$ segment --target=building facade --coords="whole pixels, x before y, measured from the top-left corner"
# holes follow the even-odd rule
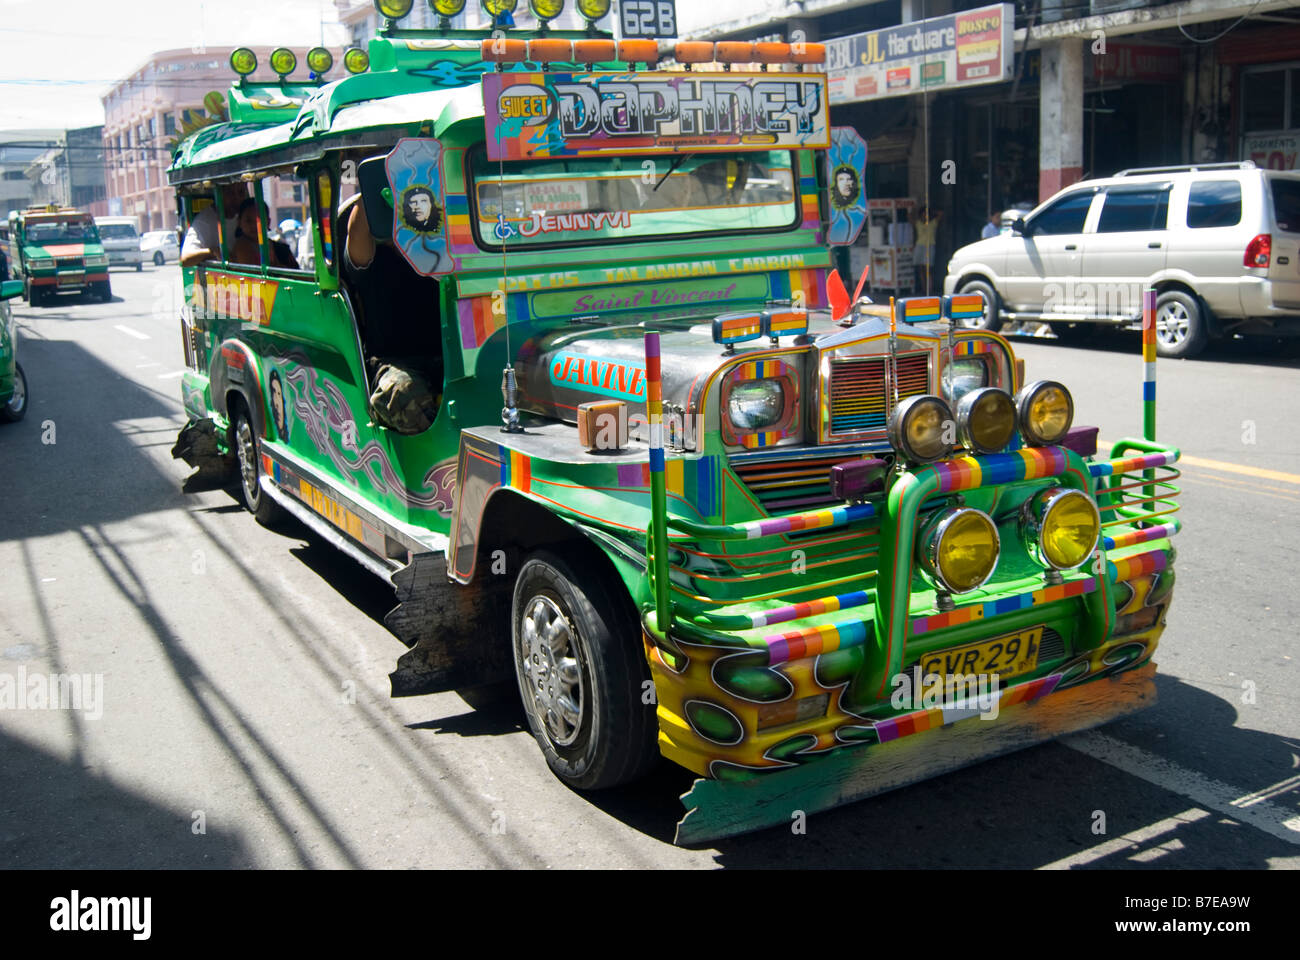
[[[66,135],[64,131],[20,129],[0,132],[0,218],[7,218],[9,211],[22,209],[36,202],[33,195],[34,185],[26,173],[35,161],[60,148]]]

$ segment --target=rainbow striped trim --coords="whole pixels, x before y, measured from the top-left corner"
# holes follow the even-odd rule
[[[454,255],[468,254],[478,252],[473,237],[467,196],[460,194],[447,194],[446,199],[446,209],[449,251]]]
[[[708,455],[699,458],[666,460],[664,469],[666,492],[677,495],[691,504],[703,515],[713,515],[719,511],[721,501],[720,484],[722,473],[717,456]],[[650,487],[650,471],[648,463],[621,464],[617,468],[617,484],[619,489],[642,490]]]
[[[732,380],[736,382],[778,377],[788,372],[787,365],[778,359],[751,361],[739,364],[733,369]]]
[[[511,294],[506,296],[502,312],[493,312],[493,296],[476,297],[459,300],[457,306],[463,349],[469,350],[481,347],[495,333],[505,327],[508,321],[527,315],[526,294]]]
[[[525,454],[498,445],[498,450],[501,457],[500,476],[500,485],[528,493],[531,489],[531,458]]]
[[[815,177],[800,177],[802,224],[802,229],[820,230],[821,220],[819,199]]]
[[[808,329],[808,315],[806,311],[784,311],[782,312],[768,312],[764,314],[763,321],[766,335],[770,337],[778,337],[784,335],[798,335],[805,334]]]
[[[740,444],[747,449],[757,449],[775,445],[787,436],[787,432],[781,431],[768,431],[762,432],[743,434],[739,437]]]
[[[864,621],[856,620],[807,628],[764,637],[763,641],[768,647],[769,665],[787,662],[864,644],[868,634],[868,625]]]
[[[976,488],[982,485],[1004,484],[1022,480],[1040,479],[1060,475],[1067,467],[1067,459],[1062,447],[1042,447],[1038,448],[1025,448],[1011,453],[987,455],[979,458],[966,456],[930,464],[939,479],[938,493],[946,493]]]
[[[910,623],[912,636],[916,636],[937,630],[1082,595],[1095,591],[1098,585],[1096,578],[1087,578],[1050,586],[1017,595],[958,608],[952,611],[933,615],[913,618]]]
[[[803,309],[808,310],[829,307],[825,286],[827,272],[825,268],[810,269],[773,272],[769,274],[772,300],[780,301],[787,300],[793,303],[802,303]]]
[[[954,358],[974,356],[991,353],[994,346],[986,340],[971,338],[958,339],[953,348],[953,354]]]
[[[761,336],[762,319],[760,314],[724,314],[713,319],[713,339],[716,344],[731,344],[755,339]]]
[[[1170,537],[1174,535],[1181,529],[1181,524],[1175,520],[1167,524],[1154,526],[1135,530],[1111,536],[1103,537],[1104,546],[1106,550],[1129,547],[1138,544]]]
[[[1145,379],[1149,382],[1154,382],[1154,369],[1152,365],[1156,362],[1156,328],[1155,319],[1156,291],[1148,290],[1143,293],[1144,304],[1142,328],[1142,343],[1143,361],[1147,366]]]
[[[648,332],[645,337],[645,351],[647,394],[646,404],[649,421],[649,469],[651,473],[663,473],[665,464],[664,449],[664,427],[662,413],[662,395],[660,337],[657,332]],[[715,329],[719,321],[715,320]]]
[[[923,709],[899,717],[876,721],[873,726],[881,743],[923,732],[979,715],[983,712],[977,700],[964,700],[947,707]],[[1035,700],[1052,693],[1062,678],[1062,674],[1053,674],[1036,680],[1000,689],[998,695],[1000,709]]]
[[[1108,577],[1113,582],[1125,582],[1166,569],[1169,559],[1165,551],[1157,550],[1107,562]]]
[[[745,531],[747,539],[757,539],[768,536],[798,531],[839,526],[875,516],[875,508],[873,504],[866,503],[825,509],[781,517],[749,521],[734,525],[735,529]]]
[[[864,605],[873,601],[874,594],[865,591],[856,591],[849,593],[811,600],[780,607],[765,612],[748,614],[753,628],[768,626]]]
[[[1136,457],[1094,462],[1088,465],[1091,476],[1096,477],[1121,474],[1163,466],[1171,465],[1177,461],[1179,454],[1173,451],[1169,452],[1147,454]]]

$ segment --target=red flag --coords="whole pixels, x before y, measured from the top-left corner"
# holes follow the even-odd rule
[[[848,313],[850,302],[847,290],[837,270],[832,269],[827,278],[827,292],[831,310],[832,319],[838,320]]]
[[[853,303],[856,304],[869,275],[870,265],[869,260],[865,265],[859,281],[855,290],[853,297]]]

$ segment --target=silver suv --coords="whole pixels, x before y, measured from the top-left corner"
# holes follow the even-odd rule
[[[991,307],[981,325],[995,331],[1005,321],[1042,320],[1063,336],[1079,332],[1088,323],[1141,324],[1142,292],[1153,286],[1157,292],[1157,343],[1160,356],[1189,357],[1201,351],[1210,336],[1232,332],[1300,335],[1300,172],[1263,170],[1246,162],[1125,170],[1110,178],[1081,181],[1062,191],[1015,223],[1011,232],[962,247],[949,260],[944,292],[981,292]]]

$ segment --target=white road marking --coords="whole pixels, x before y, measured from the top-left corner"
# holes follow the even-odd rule
[[[1210,816],[1210,812],[1197,808],[1192,809],[1100,844],[1090,849],[1042,866],[1041,870],[1064,870],[1088,864],[1100,859],[1131,849],[1186,824],[1193,823]],[[1145,859],[1151,859],[1162,854],[1154,854]]]
[[[141,340],[147,340],[152,338],[150,336],[125,325],[116,325],[114,328],[128,335]]]
[[[1250,792],[1210,778],[1166,759],[1096,731],[1091,731],[1062,738],[1062,744],[1164,789],[1191,798],[1201,806],[1260,830],[1286,842],[1300,846],[1300,818],[1295,812],[1270,802],[1267,797],[1292,781],[1284,781],[1256,792]]]
[[[1239,807],[1247,807],[1291,791],[1300,786],[1300,775],[1288,778],[1254,793],[1246,795],[1235,801],[1233,805]]]
[[[157,367],[163,365],[159,362],[151,362],[149,363],[137,364],[135,369],[141,369]]]
[[[180,370],[164,374],[158,375],[158,379],[170,379],[182,377],[189,371],[187,370]]]

